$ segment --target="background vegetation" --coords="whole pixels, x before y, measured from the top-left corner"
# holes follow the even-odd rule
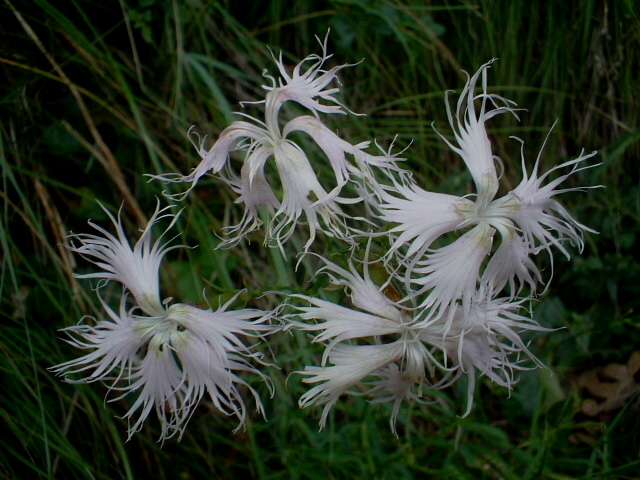
[[[0,227],[0,372],[1,396],[0,478],[84,479],[315,478],[481,478],[494,479],[637,478],[640,467],[640,422],[638,413],[640,321],[638,234],[640,229],[639,138],[640,13],[634,0],[565,2],[360,0],[240,2],[191,0],[49,1],[1,0],[0,5],[0,157],[2,177]],[[389,406],[372,406],[359,397],[341,400],[324,432],[317,429],[319,409],[298,410],[296,400],[304,389],[294,372],[316,355],[301,336],[284,336],[269,345],[282,367],[269,372],[276,382],[276,396],[265,399],[268,421],[252,417],[245,431],[232,435],[233,423],[201,405],[181,442],[154,443],[159,433],[153,421],[127,443],[123,403],[104,403],[106,389],[99,385],[66,385],[46,368],[78,355],[55,332],[96,311],[96,301],[87,282],[74,280],[72,272],[89,268],[60,247],[69,231],[87,232],[86,219],[106,220],[95,200],[115,210],[123,203],[131,228],[141,225],[165,187],[144,177],[143,173],[188,172],[199,160],[185,133],[191,125],[214,137],[233,117],[239,101],[260,99],[263,68],[275,71],[268,47],[293,62],[319,49],[314,35],[323,36],[330,27],[330,47],[337,63],[364,61],[342,73],[344,103],[368,117],[331,119],[331,126],[355,142],[375,138],[385,146],[397,135],[398,149],[408,145],[408,166],[432,189],[460,194],[469,191],[470,180],[458,160],[437,137],[430,125],[447,126],[442,92],[464,86],[463,69],[472,72],[491,58],[499,58],[490,71],[491,91],[507,96],[524,108],[519,123],[504,116],[490,124],[496,152],[506,162],[506,179],[516,183],[520,175],[518,135],[526,142],[526,157],[533,161],[552,123],[558,120],[543,154],[547,167],[585,150],[599,150],[600,166],[578,174],[574,185],[606,185],[606,189],[568,195],[563,201],[580,221],[601,232],[588,236],[585,251],[568,262],[558,258],[552,285],[535,311],[541,324],[564,329],[532,339],[532,348],[550,369],[523,373],[511,396],[481,379],[473,413],[459,419],[462,391],[449,390],[432,406],[403,407],[396,439],[388,428]],[[218,228],[236,215],[230,192],[213,180],[199,186],[184,202],[182,241],[200,248],[172,253],[164,270],[163,295],[201,303],[203,286],[209,299],[247,288],[246,301],[268,309],[275,300],[253,296],[271,287],[309,291],[323,287],[309,261],[297,272],[274,251],[262,249],[259,235],[231,250],[214,250]]]

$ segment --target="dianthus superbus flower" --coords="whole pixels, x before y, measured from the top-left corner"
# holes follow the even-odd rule
[[[329,58],[325,39],[322,46],[322,55],[309,55],[288,73],[281,56],[275,61],[281,76],[278,80],[265,74],[272,85],[262,86],[267,92],[264,101],[245,103],[264,104],[264,121],[240,112],[242,118],[223,130],[213,146],[207,149],[201,141],[197,147],[202,161],[189,175],[169,174],[153,176],[165,181],[191,183],[191,189],[205,174],[210,173],[227,183],[237,195],[236,202],[244,205],[244,213],[239,223],[225,228],[227,237],[221,246],[232,245],[263,224],[259,209],[264,209],[268,221],[265,234],[265,243],[282,249],[298,224],[307,224],[309,234],[303,250],[307,251],[319,231],[353,244],[348,224],[355,219],[343,210],[344,205],[362,202],[362,196],[358,193],[345,194],[347,185],[366,184],[367,189],[377,188],[368,163],[394,169],[395,159],[385,155],[384,160],[363,152],[370,142],[362,142],[354,145],[342,139],[319,119],[319,114],[345,114],[345,109],[335,96],[340,89],[329,85],[337,81],[336,73],[349,65],[341,65],[324,71],[323,66]],[[309,139],[328,163],[333,176],[327,181],[321,180],[312,165],[312,156],[295,137],[301,135]],[[313,115],[300,115],[281,124],[281,109],[286,102],[294,102],[310,110]],[[234,154],[241,160],[239,172],[231,159]]]
[[[260,354],[244,342],[245,337],[259,338],[272,330],[268,322],[273,314],[256,309],[230,310],[237,295],[216,310],[198,308],[191,305],[161,300],[158,281],[159,267],[164,255],[174,247],[161,243],[162,236],[153,243],[150,230],[162,218],[171,218],[170,229],[177,216],[167,213],[167,208],[156,211],[134,246],[129,243],[120,221],[108,213],[116,228],[117,237],[92,223],[101,235],[87,234],[73,235],[69,248],[100,267],[100,271],[78,277],[120,282],[124,288],[118,312],[100,300],[106,315],[98,320],[86,316],[79,325],[63,329],[71,338],[66,342],[89,353],[51,368],[72,383],[106,382],[111,390],[121,394],[111,401],[131,395],[137,396],[125,417],[129,422],[129,437],[139,430],[150,413],[154,410],[160,421],[162,440],[181,435],[199,400],[206,396],[220,412],[237,417],[239,429],[246,421],[246,410],[241,390],[248,390],[255,399],[258,411],[263,413],[263,406],[257,392],[240,376],[243,372],[255,374],[265,380],[269,380],[251,361],[264,365]],[[127,305],[131,294],[132,306]]]
[[[305,295],[293,295],[292,299],[303,300],[310,305],[293,306],[297,311],[287,316],[291,327],[316,333],[313,342],[322,342],[325,346],[320,366],[307,366],[300,373],[304,375],[303,382],[313,385],[299,400],[300,407],[315,405],[323,406],[320,422],[321,428],[325,425],[328,413],[343,394],[366,396],[374,403],[393,402],[390,421],[393,432],[401,404],[407,401],[427,402],[434,390],[446,388],[464,375],[468,377],[467,416],[472,406],[476,379],[480,374],[508,389],[515,383],[514,371],[529,368],[524,362],[528,358],[537,366],[542,365],[529,351],[519,335],[525,330],[544,331],[535,321],[518,313],[522,308],[522,302],[506,298],[494,299],[474,290],[466,311],[458,304],[447,307],[437,319],[426,323],[419,318],[419,311],[393,300],[371,280],[365,259],[363,275],[359,275],[352,264],[348,271],[324,259],[325,265],[322,270],[329,274],[333,285],[343,285],[349,290],[352,307]]]
[[[580,188],[556,188],[570,175],[582,169],[583,162],[594,156],[595,152],[565,162],[538,177],[540,155],[529,175],[522,157],[524,178],[520,185],[502,197],[496,198],[499,185],[496,163],[484,122],[502,113],[517,114],[511,101],[487,91],[487,72],[492,62],[488,62],[468,80],[453,111],[448,100],[446,104],[449,121],[456,141],[450,141],[441,135],[449,147],[461,157],[472,176],[476,189],[475,193],[461,197],[440,193],[428,192],[416,185],[396,183],[395,188],[384,192],[379,207],[382,221],[391,223],[392,244],[387,257],[390,262],[398,262],[404,272],[400,276],[413,299],[425,309],[424,318],[442,315],[445,309],[461,301],[467,311],[476,288],[490,290],[490,296],[498,295],[507,286],[510,298],[516,298],[525,286],[529,288],[528,295],[534,295],[543,277],[531,257],[542,250],[550,251],[552,245],[569,256],[563,242],[568,240],[581,248],[583,231],[592,231],[572,218],[566,209],[557,201],[556,195]],[[458,237],[446,245],[434,247],[434,242],[448,233]],[[550,172],[572,166],[571,172],[548,181]],[[481,93],[475,93],[476,84],[481,81]]]

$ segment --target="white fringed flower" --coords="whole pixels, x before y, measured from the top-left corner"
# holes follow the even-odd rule
[[[238,375],[243,372],[256,374],[268,382],[267,377],[251,364],[252,359],[264,365],[261,356],[244,343],[243,337],[260,337],[273,329],[267,322],[273,314],[255,309],[228,310],[237,295],[215,311],[179,303],[168,306],[169,301],[160,301],[158,282],[159,266],[164,255],[173,248],[161,243],[161,238],[152,243],[150,231],[156,222],[164,218],[171,218],[170,228],[176,220],[176,216],[164,213],[166,209],[156,211],[132,249],[119,220],[109,215],[117,230],[117,237],[92,224],[102,235],[85,234],[72,236],[81,244],[69,247],[100,267],[102,271],[78,277],[118,281],[125,287],[118,314],[101,300],[107,317],[91,323],[86,322],[64,329],[71,339],[66,342],[89,353],[51,368],[52,371],[73,383],[102,381],[110,383],[110,389],[122,393],[112,401],[131,395],[138,395],[125,416],[130,422],[129,437],[139,430],[153,409],[161,423],[161,440],[182,435],[187,422],[201,399],[207,395],[219,412],[237,417],[240,429],[246,419],[246,410],[241,390],[246,389],[253,395],[259,412],[264,414],[262,404],[256,391]],[[133,307],[127,308],[127,292],[133,295]],[[86,374],[84,378],[74,379],[76,374]]]
[[[392,244],[386,259],[390,263],[397,262],[404,273],[399,275],[410,291],[409,297],[425,308],[424,317],[442,314],[442,310],[460,301],[468,311],[469,301],[477,288],[488,289],[493,297],[507,287],[510,298],[515,299],[526,285],[530,295],[534,295],[542,277],[531,257],[543,249],[549,251],[552,245],[568,256],[563,241],[568,240],[582,248],[582,231],[592,231],[574,220],[554,197],[558,194],[581,188],[556,189],[568,176],[586,167],[578,167],[595,152],[561,164],[538,178],[539,156],[529,177],[523,160],[524,178],[520,185],[501,198],[495,198],[499,187],[496,163],[500,161],[493,155],[485,126],[486,121],[502,113],[517,114],[512,102],[497,95],[487,93],[487,72],[492,62],[488,62],[468,80],[456,104],[455,115],[448,100],[447,114],[455,139],[455,143],[441,136],[453,151],[459,154],[470,172],[476,187],[476,193],[461,197],[439,193],[428,192],[413,184],[396,184],[394,189],[383,193],[380,208],[382,221],[391,223]],[[442,236],[465,230],[464,234],[452,243],[434,249],[433,243]],[[571,172],[542,185],[550,173],[571,166]],[[475,87],[481,78],[482,92],[475,94]]]
[[[368,165],[369,160],[382,168],[395,168],[392,156],[382,159],[363,153],[369,142],[353,145],[345,141],[324,125],[318,117],[320,113],[329,114],[346,113],[343,105],[333,96],[339,92],[339,87],[329,87],[340,70],[351,65],[342,65],[326,70],[322,68],[327,59],[326,39],[321,43],[323,55],[310,55],[295,66],[291,75],[287,71],[281,57],[276,61],[281,77],[278,81],[267,74],[272,86],[265,86],[266,99],[253,104],[264,103],[264,121],[242,113],[245,120],[236,121],[224,130],[211,148],[206,150],[203,140],[196,146],[202,160],[190,175],[170,174],[151,176],[169,182],[191,182],[190,191],[202,176],[210,172],[229,185],[237,195],[236,203],[245,205],[243,217],[237,225],[224,228],[227,236],[221,247],[232,245],[263,224],[259,211],[262,206],[268,219],[265,235],[265,243],[282,249],[298,224],[307,224],[310,235],[304,247],[305,252],[313,242],[318,232],[352,243],[349,225],[355,219],[343,211],[344,204],[360,203],[363,199],[359,191],[345,196],[344,187],[352,181],[356,189],[358,184],[366,184],[367,188],[378,188]],[[334,177],[326,182],[320,180],[312,166],[312,156],[291,137],[301,135],[309,138],[329,163]],[[313,115],[300,115],[281,125],[281,107],[287,101],[293,101],[310,110]],[[242,163],[239,173],[231,161],[234,151]]]
[[[224,228],[229,237],[221,246],[233,245],[249,232],[261,226],[262,222],[258,215],[258,209],[261,205],[266,207],[269,217],[265,235],[265,243],[282,248],[292,235],[297,224],[308,224],[309,237],[304,247],[305,251],[312,244],[318,231],[351,242],[347,222],[354,219],[342,210],[342,205],[360,202],[361,198],[339,196],[352,175],[358,175],[359,171],[348,162],[346,154],[356,155],[363,146],[353,146],[342,140],[313,116],[301,116],[292,120],[285,125],[282,131],[273,131],[269,135],[265,129],[260,139],[253,139],[242,148],[247,152],[239,177],[230,165],[219,176],[239,195],[235,202],[244,204],[245,212],[239,225]],[[334,173],[335,183],[325,188],[317,177],[307,153],[296,143],[287,137],[296,131],[308,134],[324,153]],[[265,171],[265,164],[269,159],[273,159],[279,179],[279,189],[283,192],[279,198],[274,192],[273,181]]]
[[[342,394],[368,396],[373,403],[393,402],[390,421],[393,432],[401,404],[406,401],[427,402],[430,391],[446,388],[466,374],[469,383],[466,416],[471,409],[477,372],[502,386],[509,388],[514,382],[513,371],[526,368],[520,354],[541,365],[529,352],[519,335],[523,330],[547,330],[517,312],[522,308],[522,301],[514,302],[508,299],[492,299],[473,290],[466,314],[460,306],[448,306],[440,316],[427,322],[419,318],[418,310],[407,308],[388,297],[371,280],[365,259],[362,277],[351,264],[348,271],[325,259],[324,272],[328,273],[333,285],[344,285],[349,292],[354,309],[305,295],[291,296],[308,302],[310,306],[294,306],[297,312],[287,316],[291,327],[316,333],[313,341],[326,344],[321,366],[308,366],[300,373],[306,376],[302,382],[314,385],[299,400],[300,407],[323,405],[320,427],[324,427],[328,413]]]
[[[324,260],[326,264],[322,270],[329,274],[333,284],[346,286],[350,293],[352,302],[358,310],[342,306],[317,298],[301,295],[291,296],[309,302],[312,306],[295,306],[298,311],[289,317],[291,326],[306,331],[318,331],[313,342],[328,342],[322,360],[322,367],[308,366],[301,373],[306,376],[303,382],[317,384],[300,398],[299,405],[305,407],[312,405],[324,405],[319,427],[324,427],[328,413],[342,394],[361,394],[368,384],[365,380],[369,377],[389,378],[394,364],[400,370],[405,382],[394,382],[400,390],[389,391],[389,385],[371,387],[372,397],[391,399],[396,403],[392,416],[391,423],[394,430],[399,405],[403,400],[416,396],[411,390],[425,381],[426,360],[429,354],[412,355],[413,349],[424,350],[422,346],[413,341],[410,315],[387,297],[380,290],[371,280],[366,263],[361,277],[352,265],[346,270],[331,262]],[[360,340],[370,343],[365,345],[356,345],[345,343],[351,340]],[[373,340],[383,338],[396,339],[384,344]],[[321,321],[321,323],[306,323],[311,320]]]

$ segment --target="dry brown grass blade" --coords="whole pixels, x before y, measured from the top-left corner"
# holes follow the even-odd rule
[[[14,14],[26,33],[45,57],[56,72],[68,87],[76,101],[92,137],[97,147],[92,152],[106,171],[113,181],[124,200],[126,206],[131,212],[140,224],[147,224],[147,219],[134,196],[128,186],[123,173],[115,157],[108,146],[104,141],[97,128],[82,96],[78,89],[65,73],[56,61],[49,53],[44,46],[37,35],[22,16],[18,10],[11,4],[10,0],[4,0]]]
[[[51,240],[44,235],[41,229],[33,221],[31,217],[8,197],[6,193],[0,190],[0,199],[5,202],[11,209],[15,213],[21,218],[33,236],[38,246],[42,247],[43,251],[43,255],[57,264],[67,274],[69,267],[69,260],[60,255],[58,251],[53,248]],[[81,303],[81,307],[86,311],[84,305],[90,304],[90,302],[84,303],[89,297],[84,289],[74,287],[74,292],[77,292],[76,301]],[[70,284],[73,286],[74,278]],[[58,244],[59,249],[63,246]]]
[[[49,193],[40,180],[35,177],[34,184],[36,193],[43,207],[45,215],[48,221],[50,229],[53,235],[60,260],[60,264],[66,275],[73,293],[74,300],[77,302],[82,310],[87,310],[86,306],[81,294],[82,289],[73,275],[73,271],[75,267],[75,261],[70,251],[63,245],[68,232],[64,225],[62,218]]]

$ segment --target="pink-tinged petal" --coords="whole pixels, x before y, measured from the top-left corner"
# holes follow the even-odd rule
[[[530,288],[530,295],[536,292],[537,284],[542,282],[542,275],[531,256],[536,253],[513,227],[510,231],[501,232],[500,245],[492,255],[483,273],[482,282],[491,291],[497,294],[507,285],[511,298],[515,298],[526,285]]]
[[[128,377],[129,383],[122,395],[113,401],[124,397],[127,393],[136,392],[138,396],[124,417],[131,422],[132,418],[137,417],[128,430],[129,438],[135,433],[139,431],[153,409],[156,413],[161,425],[161,439],[165,440],[181,433],[191,413],[185,395],[185,376],[176,363],[172,351],[161,343],[157,337],[153,337],[147,348],[147,353],[141,360],[140,367]]]
[[[117,372],[135,371],[138,350],[143,347],[149,338],[137,329],[134,320],[126,310],[125,299],[123,296],[119,313],[115,312],[101,300],[108,319],[99,320],[94,325],[80,324],[62,329],[69,337],[65,341],[72,346],[81,350],[91,351],[83,356],[63,363],[50,368],[53,373],[64,376],[65,380],[70,383],[85,383],[109,380],[117,380],[120,376]],[[78,374],[87,372],[88,376],[79,380],[72,377]],[[92,317],[85,317],[81,320],[85,321]]]
[[[256,360],[261,363],[260,356],[252,351],[252,346],[245,343],[243,337],[254,337],[271,332],[273,328],[265,323],[271,316],[265,312],[253,309],[246,309],[235,311],[225,311],[224,307],[216,311],[199,309],[190,305],[176,304],[169,308],[167,321],[179,325],[178,332],[173,334],[168,346],[178,360],[185,377],[185,401],[189,409],[193,409],[206,393],[219,411],[227,415],[234,415],[239,423],[237,428],[241,428],[246,420],[246,410],[240,387],[245,388],[253,395],[258,411],[264,413],[259,395],[238,374],[244,372],[258,375],[270,385],[266,376],[257,368],[251,364],[249,360]]]
[[[435,315],[438,319],[442,314],[444,309],[448,308],[456,302],[461,301],[465,309],[468,309],[471,301],[475,295],[480,277],[480,268],[490,251],[495,230],[487,224],[483,223],[478,225],[450,244],[427,254],[425,258],[417,263],[415,268],[408,272],[409,282],[420,287],[409,295],[417,300],[416,301],[428,317]],[[422,294],[427,294],[425,299],[421,300]]]
[[[385,223],[397,224],[390,229],[390,233],[396,235],[389,251],[388,256],[398,253],[402,258],[402,263],[409,264],[414,260],[419,260],[434,241],[441,236],[465,226],[466,220],[462,210],[472,207],[473,203],[467,199],[451,195],[426,191],[414,184],[404,185],[396,184],[393,195],[385,192],[382,196],[382,202],[378,207],[380,211],[380,220]],[[401,246],[408,244],[406,251],[401,251]]]
[[[467,406],[464,416],[468,415],[472,407],[475,385],[476,371],[503,387],[510,389],[516,383],[515,372],[544,366],[528,349],[519,335],[524,331],[535,331],[546,332],[551,330],[540,326],[532,319],[518,313],[523,308],[522,301],[514,301],[509,298],[493,299],[480,292],[469,308],[465,313],[459,306],[452,307],[452,311],[442,318],[421,332],[420,337],[424,342],[438,347],[445,353],[448,362],[453,364],[451,368],[468,376]],[[526,365],[527,361],[533,362],[533,367]],[[444,337],[441,332],[447,332]]]
[[[441,135],[446,144],[463,159],[473,178],[478,196],[478,202],[481,207],[486,206],[494,197],[498,189],[498,180],[495,165],[495,158],[492,152],[491,145],[486,131],[485,122],[498,114],[511,113],[515,116],[516,110],[509,106],[515,103],[500,96],[487,93],[487,72],[494,60],[483,65],[472,77],[467,76],[467,82],[457,101],[455,117],[447,97],[446,105],[448,120],[453,130],[457,146]],[[475,95],[475,87],[481,77],[482,93]],[[480,109],[477,113],[475,101],[480,101]]]
[[[141,371],[131,389],[142,390],[140,396],[144,400],[136,402],[130,411],[131,416],[136,409],[142,409],[141,417],[149,410],[149,404],[154,404],[163,426],[162,439],[168,438],[175,434],[182,435],[187,422],[204,395],[208,396],[218,410],[226,415],[234,415],[238,421],[237,429],[242,428],[246,420],[246,411],[242,390],[247,389],[255,399],[257,411],[265,413],[258,393],[240,377],[241,373],[257,374],[271,387],[269,380],[251,361],[265,365],[258,353],[253,351],[254,346],[246,343],[245,338],[259,337],[273,332],[273,327],[267,323],[274,314],[255,309],[227,310],[234,298],[217,310],[203,310],[187,304],[175,304],[168,308],[166,317],[157,323],[142,364],[147,366],[146,371]]]
[[[241,139],[249,139],[255,141],[262,141],[269,135],[262,126],[243,121],[236,121],[222,131],[220,135],[212,147],[208,150],[204,148],[204,138],[196,147],[202,160],[194,170],[189,175],[184,175],[177,173],[173,173],[158,175],[146,175],[151,178],[160,180],[169,183],[191,183],[191,186],[184,192],[167,196],[183,199],[195,186],[199,179],[208,173],[215,174],[221,171],[228,162],[230,154],[239,148],[238,144]],[[250,117],[249,118],[259,123],[258,121]]]
[[[290,141],[285,141],[274,147],[274,156],[283,191],[283,195],[280,208],[275,212],[267,233],[267,240],[273,240],[279,248],[290,238],[300,217],[304,214],[304,221],[307,225],[309,230],[309,238],[304,247],[305,252],[315,239],[316,232],[320,230],[327,234],[349,242],[350,238],[345,220],[346,216],[340,207],[341,197],[331,197],[319,182],[317,177],[310,164],[306,154],[298,145]]]
[[[69,237],[73,240],[67,246],[71,251],[79,254],[99,267],[102,271],[86,274],[77,274],[76,278],[95,278],[118,281],[131,292],[138,307],[151,316],[162,315],[164,311],[159,292],[159,269],[162,259],[167,252],[183,245],[170,246],[162,243],[163,237],[176,221],[179,216],[166,213],[171,207],[160,208],[159,202],[156,210],[141,234],[136,244],[132,247],[124,231],[120,217],[116,218],[105,208],[101,205],[116,229],[117,237],[95,223],[88,223],[101,234],[76,234]],[[154,225],[165,218],[172,220],[163,234],[154,243],[150,233]],[[74,240],[80,243],[74,245]]]
[[[267,74],[263,75],[271,81],[271,86],[262,86],[267,92],[267,103],[272,102],[274,111],[278,111],[283,103],[287,101],[294,101],[308,109],[317,116],[318,112],[330,114],[345,114],[348,110],[334,95],[340,91],[338,87],[327,88],[332,81],[337,80],[337,73],[342,69],[353,65],[347,64],[334,67],[328,70],[323,69],[324,63],[333,56],[327,53],[328,34],[323,41],[319,40],[322,50],[322,55],[313,54],[308,56],[295,66],[291,74],[287,71],[280,52],[278,59],[274,58],[281,77],[277,82],[274,77]],[[320,103],[320,100],[330,103],[331,105]]]
[[[305,116],[301,116],[292,120],[286,124],[283,130],[283,136],[286,137],[291,133],[297,131],[303,132],[310,136],[323,152],[327,158],[333,170],[338,191],[345,185],[349,177],[349,171],[353,169],[352,165],[346,160],[346,153],[354,154],[358,149],[349,143],[343,140],[334,133],[315,117]]]
[[[402,354],[402,344],[374,345],[356,345],[340,344],[333,347],[326,360],[331,366],[324,366],[320,367],[308,366],[300,373],[308,377],[303,379],[304,383],[318,384],[302,395],[298,403],[301,408],[313,405],[324,405],[320,421],[320,429],[324,428],[329,411],[341,396],[348,393],[350,389],[360,383],[367,376],[393,362]]]
[[[229,167],[219,174],[219,178],[229,185],[237,195],[235,203],[244,205],[244,213],[237,225],[230,225],[223,227],[225,238],[219,247],[224,248],[234,245],[249,233],[257,229],[263,224],[259,216],[258,208],[263,205],[272,216],[280,204],[280,203],[269,182],[264,171],[265,162],[274,154],[270,147],[260,145],[256,145],[246,158],[239,176]]]
[[[581,252],[583,247],[583,232],[596,232],[575,220],[562,204],[554,198],[560,194],[573,191],[583,191],[587,189],[599,187],[579,187],[560,189],[556,188],[572,175],[584,169],[591,168],[596,165],[582,165],[585,161],[595,156],[597,152],[586,154],[582,153],[577,157],[556,166],[538,177],[538,173],[542,150],[541,149],[530,175],[527,172],[523,153],[521,149],[523,179],[519,185],[507,195],[511,195],[520,206],[516,209],[507,209],[504,214],[516,223],[520,229],[525,240],[532,249],[546,249],[551,256],[550,250],[552,246],[557,248],[569,259],[570,254],[563,244],[566,240],[575,245]],[[570,171],[546,183],[548,177],[555,171],[570,167]]]

